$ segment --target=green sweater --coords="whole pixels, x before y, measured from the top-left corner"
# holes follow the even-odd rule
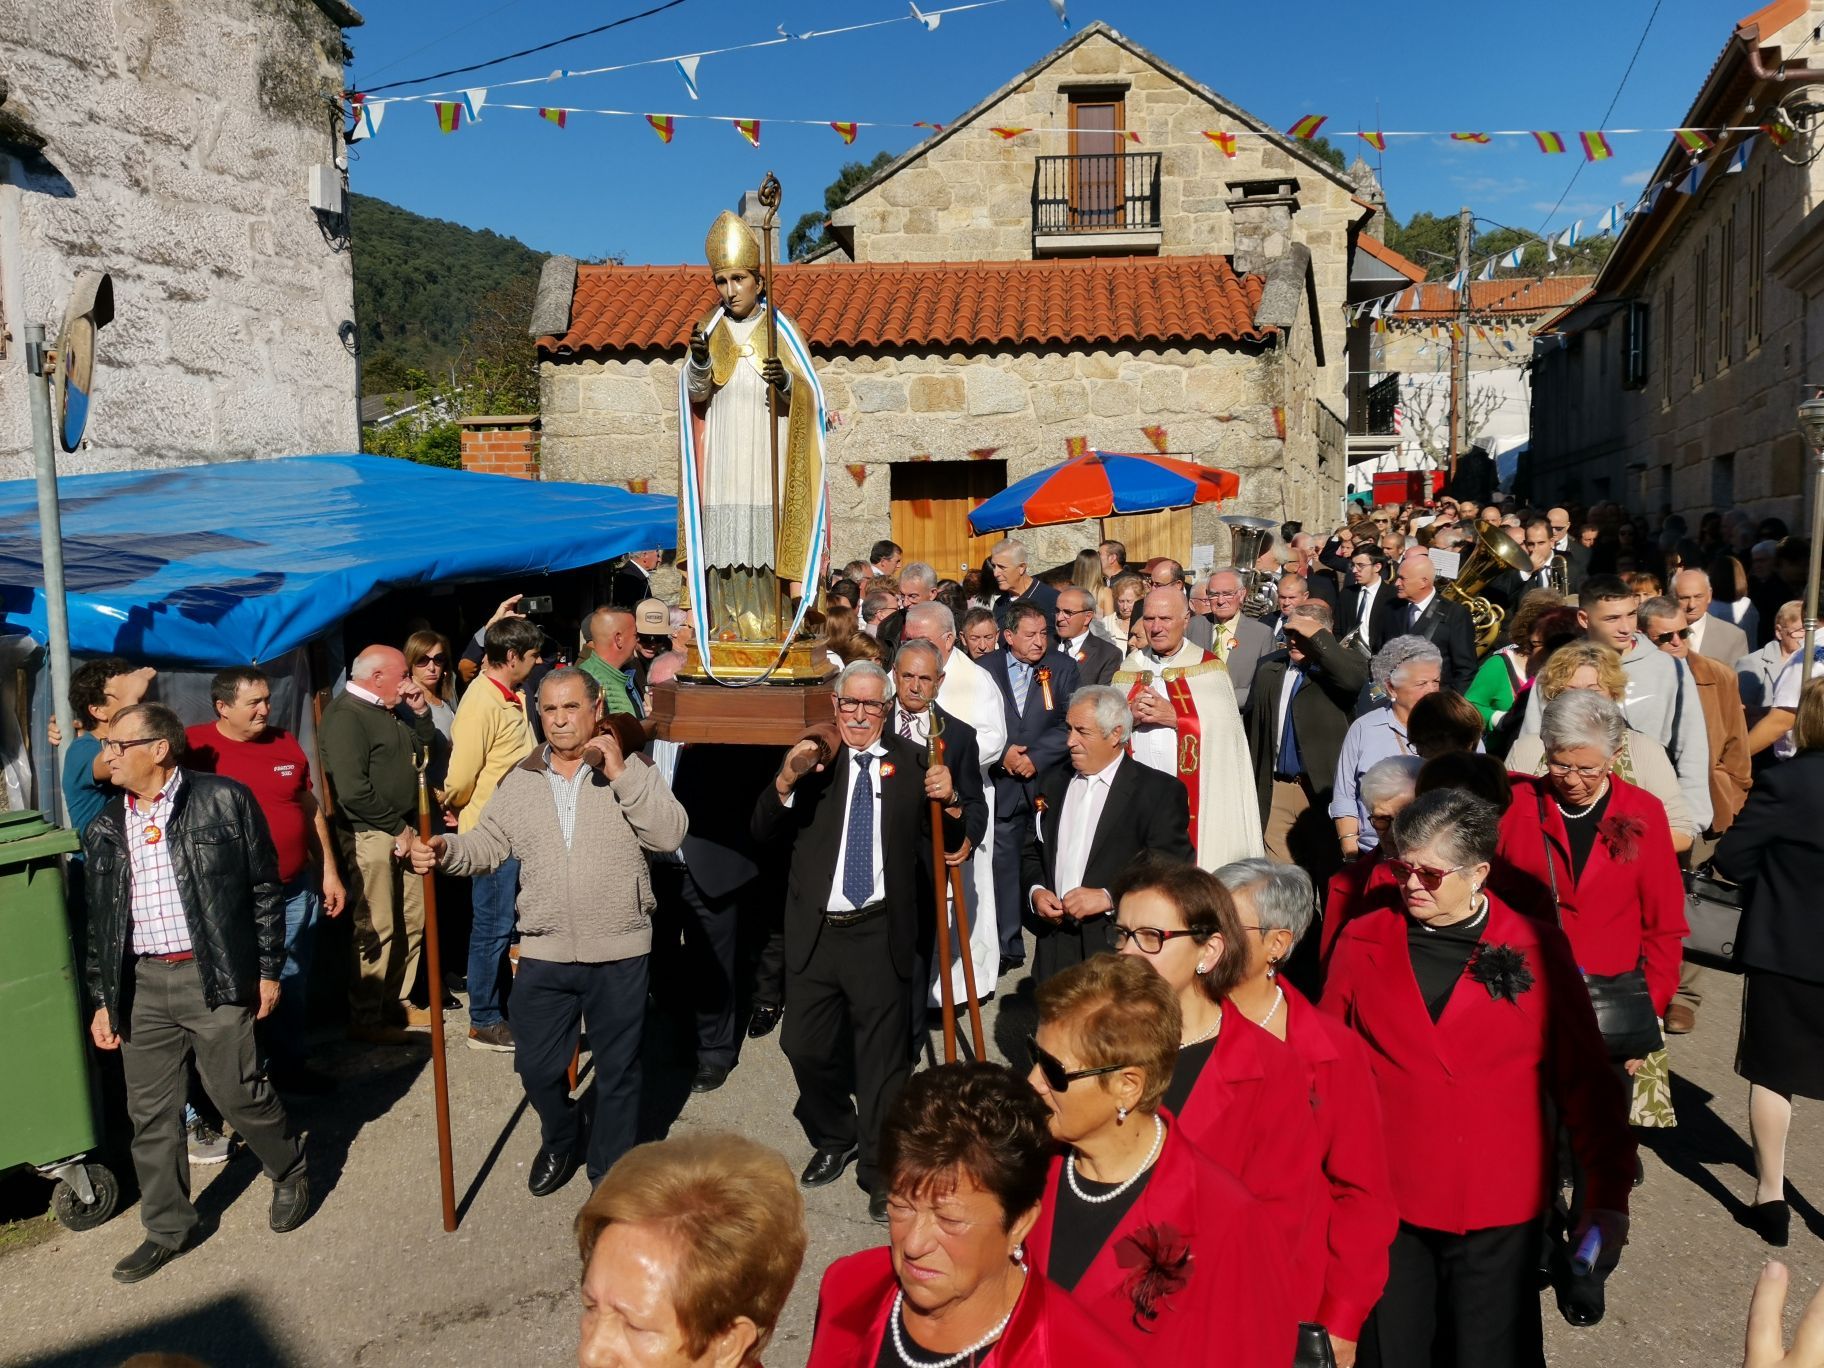
[[[337,823],[357,831],[374,829],[394,836],[408,827],[416,827],[417,793],[414,749],[429,746],[436,733],[428,712],[408,723],[392,711],[344,691],[325,708],[318,729],[319,752]]]
[[[1506,650],[1490,655],[1478,669],[1464,697],[1482,714],[1486,730],[1492,730],[1513,707],[1516,698],[1513,673]]]

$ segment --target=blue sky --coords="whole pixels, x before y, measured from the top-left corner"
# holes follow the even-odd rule
[[[990,8],[947,16],[932,33],[913,23],[704,59],[697,74],[702,99],[691,103],[674,68],[660,66],[492,92],[490,101],[761,118],[762,147],[753,150],[725,123],[682,123],[668,147],[639,119],[573,115],[561,131],[528,112],[484,108],[481,123],[443,136],[428,105],[392,105],[376,138],[355,145],[351,187],[417,212],[511,235],[537,249],[593,257],[622,253],[631,262],[701,261],[707,223],[771,168],[785,184],[784,223],[821,204],[821,192],[844,161],[903,150],[924,135],[913,129],[864,130],[849,149],[829,129],[766,122],[784,118],[947,122],[1068,37],[1047,0],[1009,0]],[[1393,130],[1556,129],[1567,135],[1598,125],[1653,8],[1652,0],[1539,0],[1524,6],[1419,0],[1372,5],[1346,0],[1242,6],[1220,0],[1068,1],[1073,26],[1101,18],[1273,126],[1284,129],[1307,112],[1331,116],[1323,131],[1353,156],[1360,126]],[[1577,152],[1545,157],[1527,139],[1453,145],[1446,137],[1389,140],[1382,171],[1392,209],[1402,220],[1423,209],[1446,215],[1467,202],[1484,219],[1532,230],[1592,217],[1639,192],[1667,140],[1645,135],[1614,138],[1614,160],[1586,166],[1548,226],[1547,216],[1579,165]],[[500,55],[647,8],[653,0],[553,4],[536,0],[367,0],[365,28],[352,30],[351,85],[361,89]],[[688,0],[665,14],[504,66],[392,93],[419,93],[728,45],[903,14],[905,0],[776,0],[772,5]],[[1748,1],[1664,0],[1607,128],[1676,125]]]

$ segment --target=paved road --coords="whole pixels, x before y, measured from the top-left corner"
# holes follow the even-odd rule
[[[479,1363],[556,1365],[575,1361],[578,1262],[568,1226],[586,1192],[581,1174],[563,1194],[539,1201],[523,1184],[537,1135],[506,1056],[453,1050],[450,1062],[462,1227],[446,1236],[438,1220],[429,1064],[391,1067],[337,1044],[327,1057],[346,1080],[338,1095],[299,1112],[311,1132],[320,1210],[302,1230],[280,1237],[266,1229],[267,1184],[246,1156],[201,1178],[199,1204],[213,1228],[205,1243],[143,1285],[123,1289],[108,1279],[109,1266],[140,1239],[131,1211],[93,1233],[69,1235],[0,1258],[0,1364],[113,1366],[132,1352],[155,1348],[189,1351],[213,1365],[314,1365],[373,1368]],[[1610,1286],[1608,1318],[1594,1330],[1571,1331],[1548,1306],[1550,1359],[1565,1368],[1610,1368],[1624,1364],[1721,1368],[1739,1361],[1740,1325],[1764,1246],[1734,1219],[1752,1190],[1746,1139],[1746,1088],[1730,1070],[1739,998],[1735,978],[1712,974],[1716,987],[1698,1032],[1674,1043],[1681,1127],[1646,1156],[1646,1184],[1636,1194],[1634,1242]],[[678,1129],[731,1128],[779,1146],[796,1167],[808,1153],[790,1112],[794,1089],[775,1037],[752,1045],[726,1088],[684,1106]],[[805,1358],[819,1273],[833,1257],[881,1240],[859,1191],[846,1182],[809,1195],[812,1248],[767,1363],[792,1368]],[[1824,1216],[1801,1196],[1824,1193],[1824,1115],[1801,1102],[1788,1173],[1797,1192],[1795,1240],[1785,1255],[1806,1294],[1824,1277]],[[657,1121],[683,1099],[679,1075],[661,1042],[654,1052],[652,1116]],[[1010,993],[1004,1014],[990,1007],[991,1032],[1010,1043],[1022,1033],[1025,1002]]]

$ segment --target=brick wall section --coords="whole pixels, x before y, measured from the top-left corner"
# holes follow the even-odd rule
[[[485,415],[459,419],[462,430],[460,462],[462,470],[534,480],[540,479],[541,420],[537,415]]]

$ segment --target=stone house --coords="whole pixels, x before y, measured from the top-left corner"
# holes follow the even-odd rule
[[[840,563],[885,534],[950,576],[982,561],[993,538],[970,538],[964,514],[1008,483],[1063,460],[1072,438],[1106,450],[1152,450],[1145,428],[1163,428],[1168,449],[1241,474],[1241,496],[1228,511],[1327,522],[1343,492],[1344,304],[1356,228],[1369,212],[1330,164],[1098,21],[861,184],[830,217],[832,249],[814,261],[779,268],[775,292],[815,353],[828,400],[833,556]],[[715,302],[705,267],[586,266],[550,261],[533,330],[541,338],[541,470],[550,477],[676,491],[676,382],[690,328]],[[1105,534],[1127,540],[1131,552],[1227,560],[1228,539],[1212,507],[1035,530],[1025,535],[1041,563],[1058,563]],[[1235,132],[1232,157],[1208,134]]]
[[[1586,299],[1548,322],[1534,362],[1531,444],[1517,488],[1536,502],[1617,500],[1641,515],[1678,511],[1689,516],[1736,507],[1803,527],[1806,454],[1796,428],[1795,408],[1824,376],[1811,357],[1824,352],[1824,167],[1816,163],[1820,125],[1804,88],[1824,83],[1824,70],[1806,67],[1817,52],[1790,61],[1824,19],[1824,0],[1776,0],[1739,22],[1679,125],[1698,129],[1766,124],[1777,111],[1797,130],[1783,148],[1764,133],[1754,135],[1745,167],[1728,171],[1745,134],[1728,135],[1704,158],[1695,192],[1664,188],[1630,220]],[[1694,162],[1675,142],[1653,170],[1649,185],[1679,182]]]
[[[352,270],[345,217],[311,208],[312,180],[340,189],[341,120],[336,109],[347,52],[342,30],[362,20],[343,0],[186,0],[181,4],[18,6],[0,29],[0,479],[30,477],[34,464],[23,337],[26,322],[42,322],[54,338],[76,271],[90,267],[112,273],[116,316],[98,337],[95,404],[82,448],[58,459],[64,473],[205,460],[358,449]]]

